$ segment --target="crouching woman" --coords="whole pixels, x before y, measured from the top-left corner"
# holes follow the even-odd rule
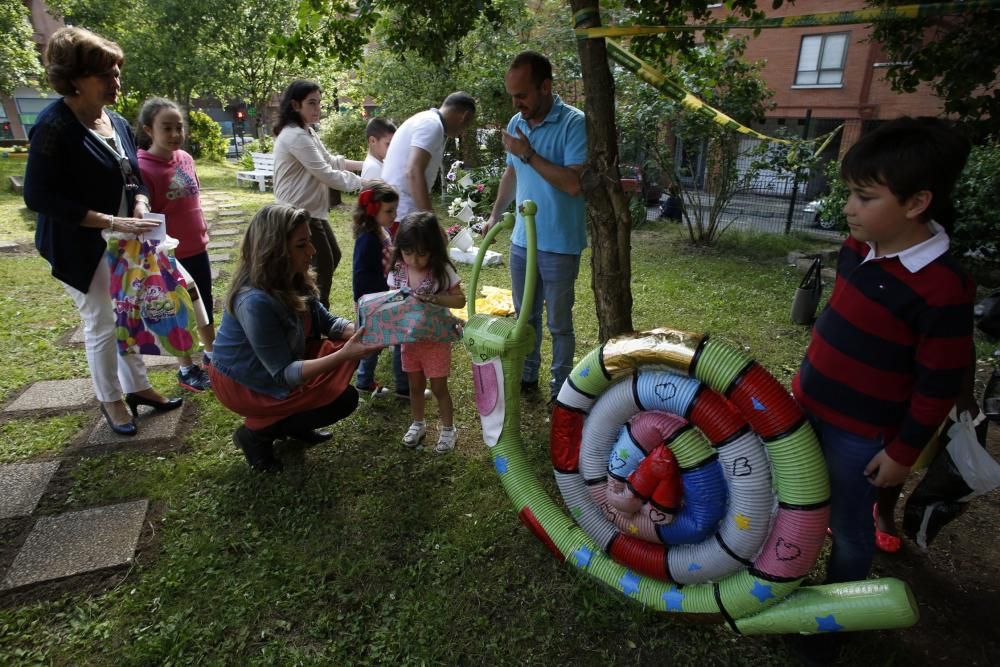
[[[288,436],[313,445],[330,439],[330,433],[321,429],[344,418],[357,409],[358,393],[349,383],[361,359],[378,350],[380,346],[363,344],[353,322],[331,315],[319,301],[309,263],[316,250],[310,239],[309,212],[279,203],[262,208],[252,220],[244,236],[238,266],[227,298],[225,311],[216,338],[210,372],[215,395],[224,406],[246,419],[233,435],[234,443],[243,451],[250,467],[263,472],[278,472],[282,466],[273,451],[274,440]]]

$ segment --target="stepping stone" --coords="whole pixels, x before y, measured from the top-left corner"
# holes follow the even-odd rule
[[[31,516],[51,478],[60,465],[60,460],[35,463],[23,463],[0,465],[0,519],[24,516]]]
[[[0,241],[0,252],[5,253],[12,253],[17,252],[19,248],[19,243],[12,241]]]
[[[244,234],[242,230],[233,226],[225,227],[214,229],[210,232],[212,237],[235,236]]]
[[[68,380],[37,381],[14,401],[4,408],[4,412],[59,409],[77,409],[94,404],[95,398],[93,385],[91,379],[72,379]]]
[[[168,355],[142,355],[143,362],[147,368],[157,368],[177,366],[178,362],[176,357]]]
[[[148,500],[142,500],[71,512],[51,517],[43,517],[38,520],[7,572],[2,588],[11,589],[35,583],[54,580],[127,564],[132,561],[148,508]]]
[[[223,218],[212,223],[213,227],[217,226],[238,225],[243,225],[247,222],[245,219],[227,218]]]
[[[235,241],[227,240],[221,241],[211,241],[207,244],[206,248],[210,250],[219,249],[229,249],[233,248],[237,245]]]
[[[218,267],[213,266],[210,270],[210,275],[212,282],[216,281],[221,277],[221,273]]]
[[[224,210],[219,213],[219,217],[226,218],[240,217],[246,214],[241,210]]]
[[[209,254],[209,259],[210,263],[217,263],[226,262],[230,261],[230,255],[226,254]]]
[[[82,325],[79,325],[74,331],[68,340],[69,344],[81,344],[81,345],[85,343],[84,330]]]
[[[238,207],[239,204],[233,203],[231,199],[220,199],[219,207],[225,209],[230,209]]]
[[[145,443],[150,441],[168,439],[176,436],[184,409],[180,408],[165,412],[156,412],[152,407],[140,406],[137,420],[138,432],[136,436],[124,436],[116,434],[111,430],[103,416],[100,417],[82,448],[100,445],[112,445],[137,444]]]
[[[153,368],[176,365],[176,357],[168,355],[142,355],[143,361],[148,368]],[[71,344],[84,344],[84,339],[83,328],[81,324],[73,333],[67,341]]]

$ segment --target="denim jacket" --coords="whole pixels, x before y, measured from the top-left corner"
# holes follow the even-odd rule
[[[239,292],[234,302],[233,312],[225,311],[214,344],[212,364],[219,372],[255,391],[280,399],[286,398],[294,388],[303,383],[302,370],[306,349],[306,336],[301,316],[263,290],[247,287]],[[350,321],[330,314],[316,298],[308,300],[309,316],[312,320],[312,336],[318,337],[322,331],[331,339],[339,339]]]

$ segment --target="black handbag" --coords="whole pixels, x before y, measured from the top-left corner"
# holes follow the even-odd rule
[[[814,321],[822,293],[821,259],[816,256],[795,292],[791,309],[791,319],[795,324],[809,325]]]

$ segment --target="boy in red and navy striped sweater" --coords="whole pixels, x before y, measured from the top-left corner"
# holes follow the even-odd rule
[[[851,231],[839,254],[836,282],[828,304],[817,320],[806,356],[793,382],[793,392],[816,427],[830,475],[833,548],[827,567],[827,582],[862,580],[868,576],[874,552],[873,508],[879,488],[899,485],[955,402],[972,350],[974,284],[949,254],[948,230],[955,219],[950,194],[968,156],[969,144],[941,120],[900,118],[863,137],[844,157],[840,171],[850,190],[844,210]]]

